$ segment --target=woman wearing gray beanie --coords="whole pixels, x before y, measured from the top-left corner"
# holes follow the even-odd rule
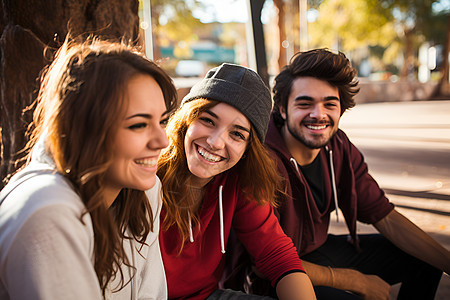
[[[275,194],[279,180],[274,163],[269,157],[263,146],[272,107],[270,92],[258,75],[248,68],[230,64],[224,64],[208,72],[204,79],[194,86],[183,100],[179,109],[170,119],[166,130],[169,138],[169,147],[164,150],[158,162],[158,175],[161,179],[164,205],[161,214],[162,229],[160,233],[160,245],[167,278],[169,299],[269,299],[271,298],[218,289],[218,284],[224,269],[226,243],[232,229],[252,256],[259,271],[269,278],[276,288],[279,299],[315,299],[312,285],[302,266],[292,242],[283,232],[273,212]]]

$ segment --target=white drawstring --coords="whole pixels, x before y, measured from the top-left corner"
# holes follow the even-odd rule
[[[224,234],[223,214],[223,199],[222,194],[223,188],[222,184],[219,188],[219,217],[220,225],[219,223],[220,229],[220,233],[221,251],[224,255],[225,251]],[[192,244],[194,241],[192,228],[191,217],[189,212],[188,211],[189,225],[189,235],[190,235],[189,239]]]
[[[334,165],[333,160],[332,149],[328,150],[328,147],[325,149],[329,151],[330,164],[330,168],[332,184],[333,195],[336,212],[336,221],[339,222],[338,209],[338,203],[336,186],[334,170]]]
[[[222,195],[223,185],[220,185],[219,190],[219,210],[220,228],[220,237],[221,247],[221,251],[224,255],[225,252],[224,237],[224,233],[223,214],[223,202]]]
[[[189,231],[190,239],[189,239],[192,244],[194,241],[192,227],[190,212],[188,210],[189,226]]]
[[[293,163],[294,167],[295,167],[298,174],[299,175],[300,175],[300,171],[299,170],[297,161],[293,158],[290,158],[291,163]]]
[[[334,202],[336,209],[336,221],[339,222],[338,209],[338,205],[337,194],[335,178],[334,169],[333,159],[332,154],[332,150],[328,150],[328,146],[326,146],[326,150],[329,151],[330,161],[330,167],[332,186],[333,196]],[[299,168],[297,162],[294,158],[290,158],[291,163],[293,163],[294,167],[295,167],[298,174],[300,174]]]

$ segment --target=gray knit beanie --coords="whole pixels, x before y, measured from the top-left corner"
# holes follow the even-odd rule
[[[264,142],[272,108],[272,101],[270,92],[258,74],[250,69],[242,66],[225,63],[208,71],[205,77],[191,88],[190,92],[183,98],[181,105],[194,99],[203,98],[223,102],[236,108],[246,116],[253,126],[261,142]]]

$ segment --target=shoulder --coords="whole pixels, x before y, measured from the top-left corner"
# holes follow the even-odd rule
[[[70,207],[75,210],[81,210],[85,208],[79,196],[67,179],[66,179],[59,173],[54,172],[52,173],[44,173],[33,176],[19,184],[15,181],[8,184],[2,192],[7,189],[10,185],[16,185],[5,198],[1,206],[1,211],[9,210],[24,211],[22,212],[38,210],[46,206],[59,205]]]
[[[344,153],[348,152],[347,153],[356,151],[360,152],[359,151],[356,146],[352,143],[346,133],[340,129],[339,129],[329,142],[329,145],[334,152],[338,151],[342,151]]]
[[[336,143],[350,143],[350,141],[347,135],[343,130],[339,129],[338,130],[334,136],[333,135],[332,141],[334,141]]]
[[[53,237],[72,235],[76,236],[88,244],[93,235],[92,223],[89,214],[86,214],[84,205],[80,198],[67,181],[62,176],[55,173],[46,173],[37,175],[23,182],[11,191],[0,206],[0,252],[7,250],[8,246],[18,239],[23,239],[28,241],[41,242]]]

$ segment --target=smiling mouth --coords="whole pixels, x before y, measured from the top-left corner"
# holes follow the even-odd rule
[[[210,162],[218,162],[224,159],[223,157],[215,155],[207,151],[206,149],[199,146],[197,146],[197,151],[201,157]]]
[[[141,166],[146,167],[155,167],[157,164],[158,160],[156,159],[138,159],[140,160],[135,160],[135,163]]]
[[[314,130],[321,130],[325,129],[328,125],[325,124],[319,125],[306,124],[305,126],[309,129]]]

